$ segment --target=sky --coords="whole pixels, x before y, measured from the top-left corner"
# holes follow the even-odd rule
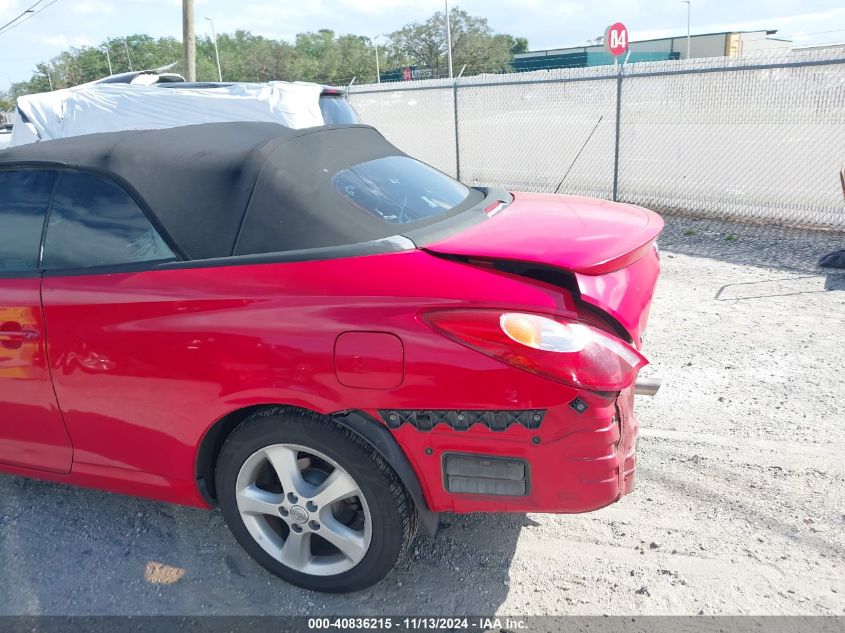
[[[45,61],[71,46],[97,45],[107,39],[138,33],[181,38],[181,0],[55,0],[41,0],[31,18],[4,33],[0,28],[0,89],[6,89],[11,82],[29,79],[37,62]],[[628,26],[631,41],[686,34],[687,5],[680,0],[452,0],[449,6],[457,6],[474,15],[486,16],[494,30],[528,38],[530,50],[582,45],[602,34],[608,25],[619,20]],[[340,34],[353,33],[372,37],[391,32],[410,22],[424,20],[445,5],[442,0],[220,0],[195,0],[196,28],[198,36],[211,33],[205,16],[213,18],[217,33],[245,29],[261,35],[292,41],[297,33],[328,28]],[[779,29],[778,37],[792,38],[797,45],[845,42],[845,7],[842,0],[691,0],[692,34],[738,30]],[[0,26],[31,6],[38,0],[0,0]]]

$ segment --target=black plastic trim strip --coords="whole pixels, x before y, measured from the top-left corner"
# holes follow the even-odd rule
[[[460,432],[469,430],[473,425],[480,424],[495,432],[504,432],[514,425],[519,425],[530,430],[539,429],[547,410],[535,409],[533,410],[380,410],[379,414],[390,429],[397,429],[405,424],[409,424],[420,431],[427,432],[442,424],[451,429]]]
[[[46,242],[46,236],[57,190],[63,175],[61,171],[47,170],[42,170],[52,173],[53,178],[51,190],[42,225],[42,229],[39,240],[37,257],[36,262],[37,270],[42,270],[42,263],[44,255],[44,246]]]
[[[42,274],[38,271],[0,271],[0,279],[22,279],[39,278]]]
[[[376,241],[337,247],[330,247],[273,253],[231,256],[198,260],[161,260],[154,262],[138,262],[126,264],[76,269],[49,270],[44,273],[46,277],[73,276],[97,274],[113,274],[131,272],[149,272],[169,270],[195,269],[297,262],[318,261],[381,254],[404,252],[415,248],[414,243],[401,236],[395,236],[401,240],[387,238]]]

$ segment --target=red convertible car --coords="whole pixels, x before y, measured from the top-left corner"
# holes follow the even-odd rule
[[[441,512],[586,512],[616,501],[633,488],[638,423],[632,409],[634,392],[655,389],[636,378],[645,361],[640,348],[659,265],[655,241],[663,221],[647,209],[593,199],[470,188],[397,150],[371,127],[352,125],[294,130],[270,123],[218,123],[163,130],[96,134],[23,146],[0,152],[0,469],[5,472],[207,508],[218,504],[237,541],[264,567],[294,584],[325,591],[355,590],[375,583],[391,570],[420,524],[436,533]]]

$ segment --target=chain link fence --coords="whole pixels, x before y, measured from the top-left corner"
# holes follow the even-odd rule
[[[845,230],[845,206],[838,174],[845,161],[845,51],[844,47],[793,53],[782,57],[722,58],[669,61],[460,78],[358,86],[352,88],[349,98],[365,122],[374,125],[402,150],[471,185],[500,185],[511,190],[566,193],[613,199],[691,216],[787,226]]]

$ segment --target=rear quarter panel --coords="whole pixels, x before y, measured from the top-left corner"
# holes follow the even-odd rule
[[[287,404],[326,413],[350,409],[375,411],[384,408],[546,408],[570,401],[576,390],[511,368],[432,332],[416,317],[421,309],[475,306],[521,308],[561,314],[574,314],[572,299],[561,290],[452,262],[418,251],[340,260],[164,270],[102,275],[46,276],[42,284],[50,363],[58,398],[74,447],[74,463],[140,471],[178,480],[193,480],[197,447],[210,425],[233,410],[256,404]],[[401,384],[391,389],[354,388],[338,382],[332,354],[337,337],[345,331],[389,332],[401,338],[406,366]]]

